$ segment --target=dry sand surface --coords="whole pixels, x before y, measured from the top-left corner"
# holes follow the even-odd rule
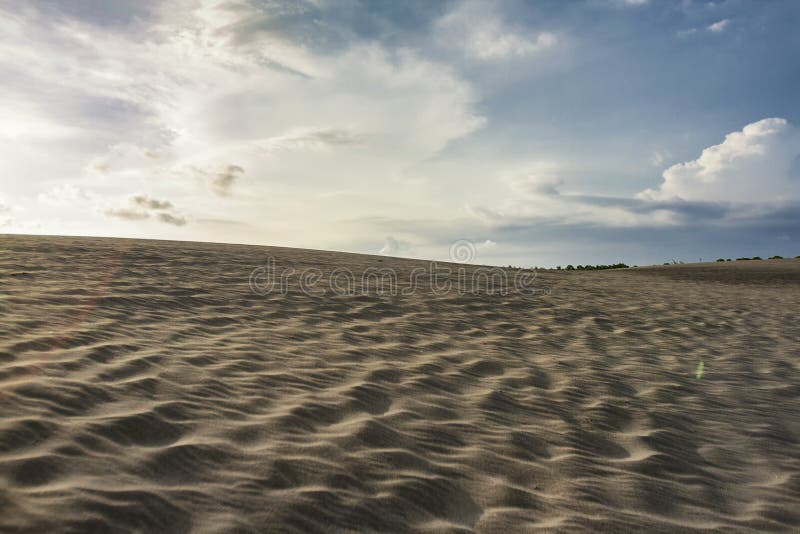
[[[110,531],[169,532],[574,532],[799,531],[800,519],[800,260],[756,261],[583,272],[541,271],[534,284],[550,294],[436,294],[424,286],[412,295],[305,295],[292,277],[288,293],[253,294],[248,287],[250,272],[272,255],[278,268],[349,268],[358,273],[370,266],[397,268],[400,280],[425,262],[306,250],[193,243],[0,235],[0,530],[13,532]]]

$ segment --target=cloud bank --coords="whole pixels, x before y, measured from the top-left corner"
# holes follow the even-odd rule
[[[747,125],[740,131],[729,133],[722,143],[704,149],[698,159],[670,166],[663,174],[663,182],[658,188],[645,190],[637,196],[642,199],[726,202],[744,204],[800,201],[800,180],[792,174],[793,165],[800,154],[800,130],[783,118],[768,118]]]

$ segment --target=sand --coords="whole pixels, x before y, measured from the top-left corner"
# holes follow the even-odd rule
[[[426,262],[307,250],[195,243],[0,235],[0,530],[12,532],[136,531],[141,532],[696,532],[799,531],[800,515],[800,259],[579,272],[539,271],[534,295],[514,290],[505,295],[435,293],[425,286],[410,295],[306,295],[290,277],[287,293],[254,294],[247,283],[252,270],[274,256],[276,269],[321,268],[325,280],[334,268],[392,267],[405,276]]]

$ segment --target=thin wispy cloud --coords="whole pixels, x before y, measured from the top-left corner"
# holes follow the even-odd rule
[[[241,166],[235,165],[229,165],[221,172],[214,174],[211,180],[212,191],[219,196],[227,196],[231,195],[233,185],[240,175],[244,174],[244,170]]]
[[[174,215],[167,213],[158,213],[156,216],[159,221],[164,223],[173,225],[177,226],[181,226],[185,225],[187,221],[184,217]]]
[[[131,201],[138,206],[149,209],[154,210],[164,210],[172,208],[173,206],[171,202],[164,200],[160,200],[151,198],[144,195],[137,195],[132,198]]]
[[[137,221],[150,218],[150,213],[146,211],[124,208],[117,208],[113,209],[108,209],[103,212],[108,216],[130,221]]]
[[[730,19],[723,19],[709,25],[707,28],[710,31],[716,33],[720,33],[724,31],[730,24]]]

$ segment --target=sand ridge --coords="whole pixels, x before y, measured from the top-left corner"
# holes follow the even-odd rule
[[[795,318],[800,286],[800,260],[785,260],[580,272],[538,272],[536,283],[550,292],[539,295],[434,294],[423,289],[411,295],[306,295],[292,278],[287,293],[254,294],[247,283],[252,270],[272,256],[279,268],[319,268],[326,276],[342,265],[357,273],[375,265],[397,269],[404,281],[420,261],[271,247],[60,237],[0,236],[0,531],[278,532],[350,532],[795,531],[800,528],[800,326]]]

